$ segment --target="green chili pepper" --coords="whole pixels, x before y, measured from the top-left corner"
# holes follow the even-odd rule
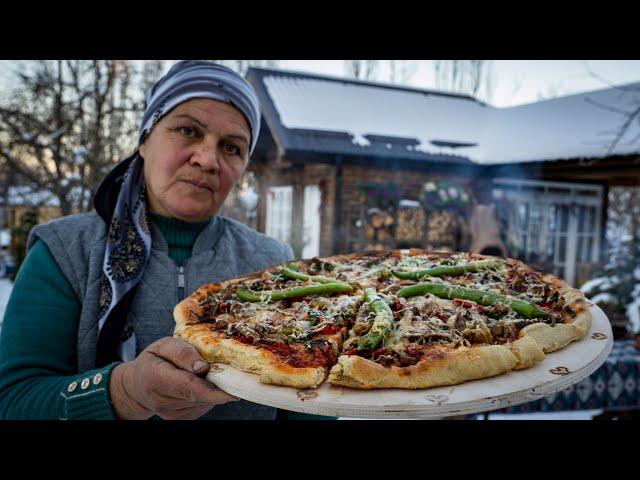
[[[485,306],[489,306],[494,304],[499,301],[508,305],[515,311],[527,318],[538,317],[551,317],[550,314],[542,310],[536,305],[523,300],[508,296],[486,291],[434,283],[422,283],[401,288],[397,293],[398,296],[406,298],[419,295],[426,293],[430,293],[442,298],[452,299],[457,298],[459,299],[470,300]]]
[[[392,273],[397,277],[401,279],[412,279],[416,280],[426,276],[462,275],[467,272],[476,272],[482,269],[491,269],[497,267],[500,261],[492,260],[482,261],[464,265],[441,265],[433,268],[405,271],[392,270]]]
[[[379,345],[391,332],[393,325],[393,314],[390,308],[382,297],[378,295],[375,289],[371,288],[367,288],[364,292],[365,299],[369,303],[371,310],[377,315],[369,332],[359,339],[357,346],[358,350],[375,350]]]
[[[282,267],[282,274],[287,277],[300,280],[307,281],[311,281],[324,284],[337,283],[348,285],[347,283],[339,280],[322,276],[303,274],[286,267]]]
[[[258,302],[263,302],[276,301],[288,298],[293,298],[316,294],[322,294],[353,291],[351,286],[345,283],[328,283],[326,284],[316,285],[296,287],[281,290],[263,291],[254,292],[244,288],[241,288],[236,291],[236,295],[241,301]]]

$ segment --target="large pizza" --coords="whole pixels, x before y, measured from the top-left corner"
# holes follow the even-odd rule
[[[289,262],[239,278],[203,286],[175,307],[175,336],[193,344],[209,363],[226,363],[244,371],[259,374],[261,382],[300,388],[316,388],[326,380],[333,385],[361,389],[397,388],[416,389],[455,384],[527,368],[543,360],[545,355],[584,337],[591,325],[590,304],[581,292],[555,276],[538,272],[520,261],[477,254],[411,250],[374,251]]]

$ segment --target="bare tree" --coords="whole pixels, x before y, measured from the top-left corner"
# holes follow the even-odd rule
[[[9,99],[0,106],[0,160],[17,173],[37,191],[50,193],[58,200],[62,215],[90,210],[92,198],[101,180],[114,164],[135,150],[140,117],[144,109],[144,91],[162,71],[162,62],[146,63],[139,73],[135,64],[129,61],[97,60],[58,60],[52,61],[20,62],[15,70],[16,84]]]
[[[344,63],[345,73],[350,76],[362,80],[372,80],[376,77],[378,65],[378,60],[346,60]]]
[[[253,67],[270,68],[274,68],[278,66],[278,60],[213,60],[216,62],[226,66],[234,70],[240,74],[244,76],[249,67]]]
[[[635,85],[629,86],[619,86],[593,71],[585,61],[584,65],[589,75],[598,80],[609,87],[618,91],[622,94],[639,94],[636,96],[630,96],[630,101],[626,109],[620,109],[619,107],[600,103],[588,98],[587,101],[594,105],[621,115],[621,122],[620,126],[614,134],[614,136],[608,148],[607,154],[611,154],[632,125],[636,122],[640,122],[640,87]],[[640,142],[640,135],[630,140],[630,144]]]
[[[491,61],[483,60],[435,60],[434,67],[437,87],[455,92],[468,94],[475,97],[481,97],[486,100],[490,100],[493,93],[493,78],[492,65]]]
[[[408,83],[411,78],[416,71],[417,67],[416,63],[412,61],[398,60],[389,60],[389,81],[392,83],[404,84]]]
[[[140,76],[139,87],[143,96],[147,93],[153,85],[165,72],[167,70],[166,61],[160,60],[149,60],[143,62],[142,66],[140,69]]]

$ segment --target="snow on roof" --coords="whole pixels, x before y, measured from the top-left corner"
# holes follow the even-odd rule
[[[366,148],[369,142],[364,139],[365,134],[418,139],[420,143],[413,149],[428,153],[454,153],[452,148],[434,146],[429,141],[443,139],[466,143],[478,143],[481,132],[476,126],[486,124],[485,119],[488,109],[480,103],[466,97],[447,97],[403,90],[312,78],[301,78],[271,75],[264,78],[264,84],[275,105],[283,125],[290,129],[298,128],[324,131],[343,131],[352,135],[354,143]]]
[[[285,128],[346,132],[352,136],[352,143],[363,148],[363,154],[370,143],[365,136],[374,135],[415,139],[419,144],[405,148],[426,153],[464,155],[476,163],[487,164],[603,157],[626,119],[624,113],[640,106],[640,83],[574,95],[508,108],[491,107],[469,97],[448,95],[338,79],[286,75],[272,70],[263,81]],[[634,122],[611,154],[631,154],[640,152],[640,141],[631,142],[640,134],[640,122]]]

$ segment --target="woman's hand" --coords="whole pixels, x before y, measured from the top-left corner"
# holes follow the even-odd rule
[[[201,377],[208,373],[209,366],[193,346],[181,340],[170,337],[165,337],[148,346],[134,361],[124,363],[115,367],[112,372],[110,382],[110,395],[117,416],[121,419],[147,419],[156,414],[164,419],[196,419],[203,415],[216,405],[222,404],[239,399],[223,392]]]

